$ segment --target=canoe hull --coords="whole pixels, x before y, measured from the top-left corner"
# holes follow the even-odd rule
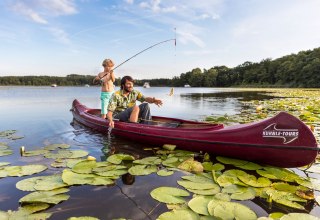
[[[169,127],[163,126],[121,122],[115,122],[115,128],[111,130],[114,135],[135,141],[158,146],[165,144],[176,144],[178,148],[193,151],[200,151],[222,156],[237,158],[254,162],[282,167],[300,167],[312,163],[317,155],[318,149],[316,140],[310,129],[298,119],[287,113],[282,112],[273,117],[259,122],[225,127],[220,124],[210,124],[171,118],[159,117],[153,117],[154,121],[162,121],[178,123],[179,127]],[[88,127],[103,133],[107,134],[108,130],[108,121],[97,116],[99,109],[90,109],[83,105],[79,101],[74,100],[72,108],[72,112],[75,120]]]

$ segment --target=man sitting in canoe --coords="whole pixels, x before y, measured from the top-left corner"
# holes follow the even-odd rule
[[[132,77],[128,76],[124,76],[121,80],[121,89],[113,94],[110,100],[108,107],[107,119],[109,120],[109,126],[113,128],[114,124],[113,118],[122,121],[136,122],[140,119],[142,123],[147,123],[151,121],[151,117],[149,105],[148,103],[154,103],[160,107],[162,104],[162,100],[158,99],[154,97],[145,97],[142,93],[138,91],[133,89],[134,81]],[[138,106],[136,104],[137,100],[143,103]]]

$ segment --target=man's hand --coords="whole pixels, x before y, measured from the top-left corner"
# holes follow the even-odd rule
[[[154,98],[153,99],[153,103],[155,103],[158,107],[162,106],[163,103],[162,100]]]
[[[115,121],[111,120],[109,122],[109,127],[114,128],[114,122]]]

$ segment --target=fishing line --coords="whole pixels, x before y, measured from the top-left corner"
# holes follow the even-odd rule
[[[146,48],[139,52],[134,55],[121,63],[114,68],[113,69],[112,71],[116,69],[133,58],[146,51],[156,46],[170,41],[174,41],[175,43],[175,48],[176,46],[176,38],[172,38],[172,39],[165,40],[157,43],[153,45],[148,47],[149,48]],[[105,74],[101,77],[98,78],[102,79],[104,77],[108,74],[110,73],[107,73]]]

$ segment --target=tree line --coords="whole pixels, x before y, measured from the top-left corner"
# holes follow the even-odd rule
[[[302,51],[296,54],[288,55],[274,60],[268,58],[256,63],[247,61],[235,67],[231,68],[224,66],[215,66],[209,69],[204,69],[196,68],[191,71],[185,73],[181,73],[180,76],[176,76],[171,79],[159,78],[161,79],[142,79],[136,80],[136,85],[141,86],[147,81],[153,86],[164,86],[181,87],[187,84],[193,87],[229,87],[233,86],[242,87],[291,87],[320,88],[320,47],[312,50]],[[61,86],[75,86],[92,85],[93,75],[82,75],[72,74],[65,77],[49,76],[8,76],[0,77],[0,85],[15,85],[38,86],[44,86],[54,84]],[[120,86],[120,78],[117,78],[115,84]]]

